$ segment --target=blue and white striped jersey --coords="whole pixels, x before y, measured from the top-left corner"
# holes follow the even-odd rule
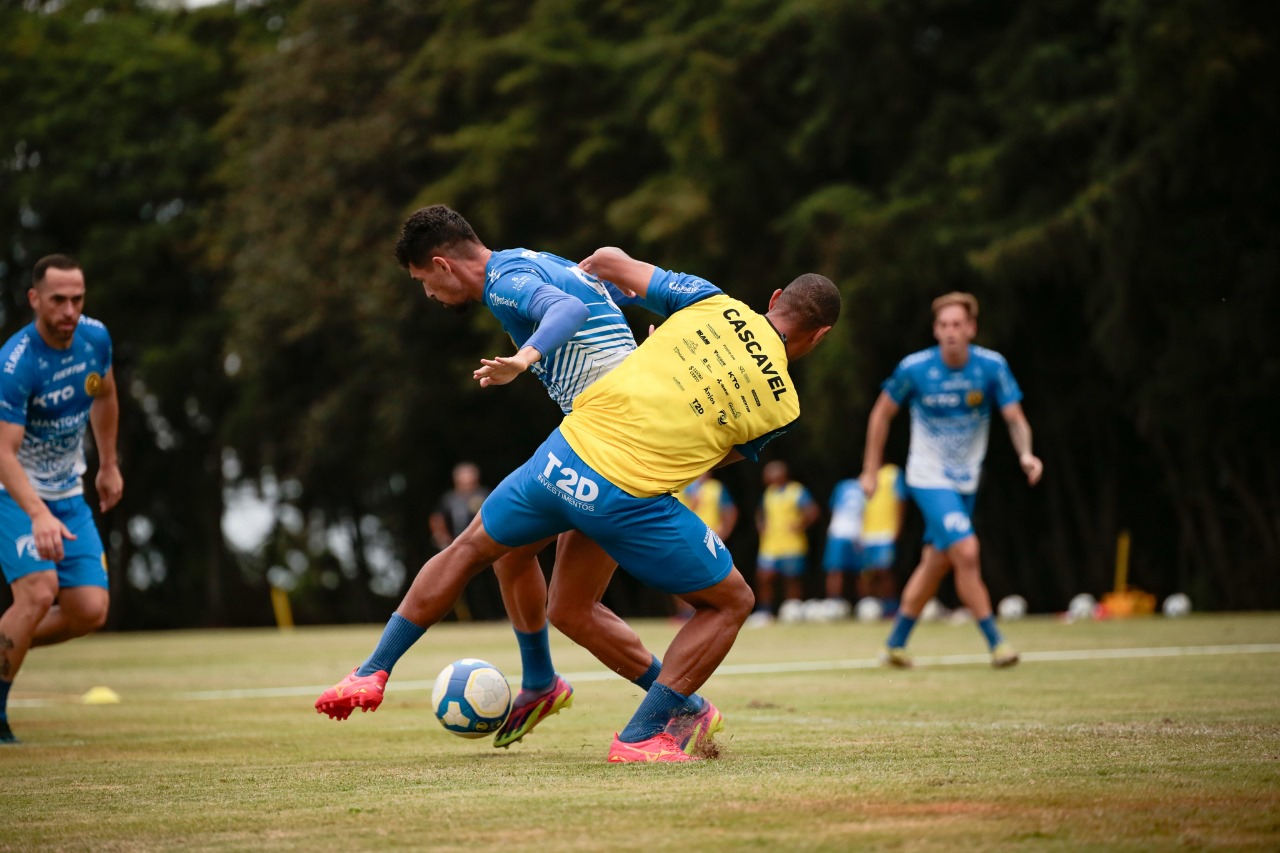
[[[977,492],[981,466],[986,454],[991,411],[1021,400],[1022,394],[1003,356],[989,349],[970,345],[967,363],[959,369],[952,369],[942,360],[940,348],[936,346],[905,357],[882,387],[899,405],[910,404],[911,434],[906,471],[906,485],[916,488],[952,489],[964,495]]]
[[[81,478],[87,467],[84,454],[84,438],[91,406],[102,385],[102,379],[113,362],[110,334],[102,323],[82,314],[70,347],[64,350],[51,348],[40,336],[33,322],[12,336],[0,350],[0,420],[25,426],[25,434],[17,456],[40,498],[57,501],[83,493]]]
[[[494,251],[486,267],[487,278],[483,300],[519,349],[538,329],[530,307],[539,289],[551,286],[581,301],[589,311],[588,318],[568,342],[543,356],[530,370],[546,387],[549,394],[565,413],[572,411],[574,398],[596,380],[617,366],[637,345],[616,300],[623,298],[620,291],[583,271],[574,263],[553,254],[520,249]]]

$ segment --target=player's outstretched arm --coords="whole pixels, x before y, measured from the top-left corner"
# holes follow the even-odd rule
[[[1035,486],[1043,474],[1043,462],[1032,453],[1032,434],[1031,429],[1020,404],[1016,402],[1003,407],[1000,412],[1006,421],[1012,443],[1018,455],[1019,463],[1027,478],[1029,485]]]
[[[118,461],[117,446],[119,407],[113,368],[108,368],[103,377],[101,387],[91,406],[90,417],[99,466],[95,481],[100,503],[100,511],[106,512],[118,503],[123,493],[123,480]]]
[[[621,289],[641,297],[647,294],[648,286],[656,267],[651,264],[633,259],[618,247],[601,247],[578,264],[580,268],[598,278],[612,282]]]
[[[883,462],[883,455],[890,424],[900,407],[886,391],[882,391],[873,407],[869,417],[862,470],[859,481],[865,495],[869,498],[877,491],[878,472]]]
[[[544,285],[536,290],[523,311],[524,315],[536,325],[537,329],[524,343],[514,356],[501,356],[490,359],[481,359],[481,367],[473,372],[473,377],[484,387],[507,384],[542,359],[544,353],[550,353],[562,347],[578,332],[589,317],[589,310],[584,303],[556,288]]]

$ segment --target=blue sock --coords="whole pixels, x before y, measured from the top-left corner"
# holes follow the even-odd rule
[[[0,680],[0,721],[7,721],[7,701],[10,689],[12,685],[11,681]]]
[[[655,682],[661,671],[661,663],[657,657],[653,656],[651,664],[648,670],[639,677],[633,680],[633,683],[639,686],[647,692]]]
[[[978,626],[985,637],[991,649],[993,649],[1002,641],[1002,637],[996,625],[994,616],[989,614],[988,616],[978,621]]]
[[[543,691],[552,684],[555,674],[550,652],[547,625],[538,631],[527,633],[515,630],[522,661],[522,690]]]
[[[654,683],[648,690],[644,699],[626,727],[618,736],[622,742],[635,743],[649,739],[662,732],[673,716],[679,713],[688,701],[688,697],[673,690],[660,683]]]
[[[648,670],[638,678],[633,680],[633,683],[648,691],[656,681],[661,672],[662,664],[655,655]],[[696,714],[702,711],[704,704],[704,699],[697,694],[692,694],[687,699],[683,708],[676,713],[681,714]]]
[[[389,675],[394,665],[425,632],[425,628],[419,626],[397,613],[393,613],[373,653],[357,670],[357,675],[364,676],[370,675],[378,671],[386,671]]]
[[[909,636],[915,626],[917,619],[899,612],[895,619],[892,629],[886,644],[890,648],[900,648],[905,647]]]

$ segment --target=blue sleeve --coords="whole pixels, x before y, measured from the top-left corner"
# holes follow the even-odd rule
[[[916,385],[909,369],[904,361],[898,364],[893,373],[882,385],[882,389],[900,406],[916,392]]]
[[[895,496],[900,500],[904,500],[907,496],[907,492],[905,480],[905,472],[900,469],[894,481]]]
[[[754,462],[759,460],[759,454],[768,443],[789,431],[795,423],[792,422],[749,442],[733,447],[746,458]]]
[[[529,296],[525,311],[529,318],[538,324],[535,332],[525,341],[524,346],[535,347],[544,357],[562,346],[574,336],[589,317],[589,308],[578,299],[550,285],[545,285],[534,290]]]
[[[0,420],[25,426],[27,422],[28,403],[32,387],[31,380],[21,364],[12,374],[7,371],[0,372]]]
[[[997,403],[997,407],[1001,409],[1010,404],[1021,401],[1022,393],[1005,360],[1001,357],[998,361],[994,379],[995,398]]]
[[[802,485],[800,494],[797,503],[799,508],[803,509],[814,503],[811,495],[807,488]]]
[[[720,288],[696,276],[656,268],[650,280],[644,304],[651,310],[664,317],[669,316],[679,310],[709,297],[723,292]]]

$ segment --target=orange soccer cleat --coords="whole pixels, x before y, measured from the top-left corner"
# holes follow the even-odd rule
[[[379,707],[383,699],[388,673],[381,670],[366,676],[358,676],[355,669],[334,687],[326,689],[315,702],[316,712],[325,713],[332,719],[346,720],[357,707],[366,712],[374,711]]]

